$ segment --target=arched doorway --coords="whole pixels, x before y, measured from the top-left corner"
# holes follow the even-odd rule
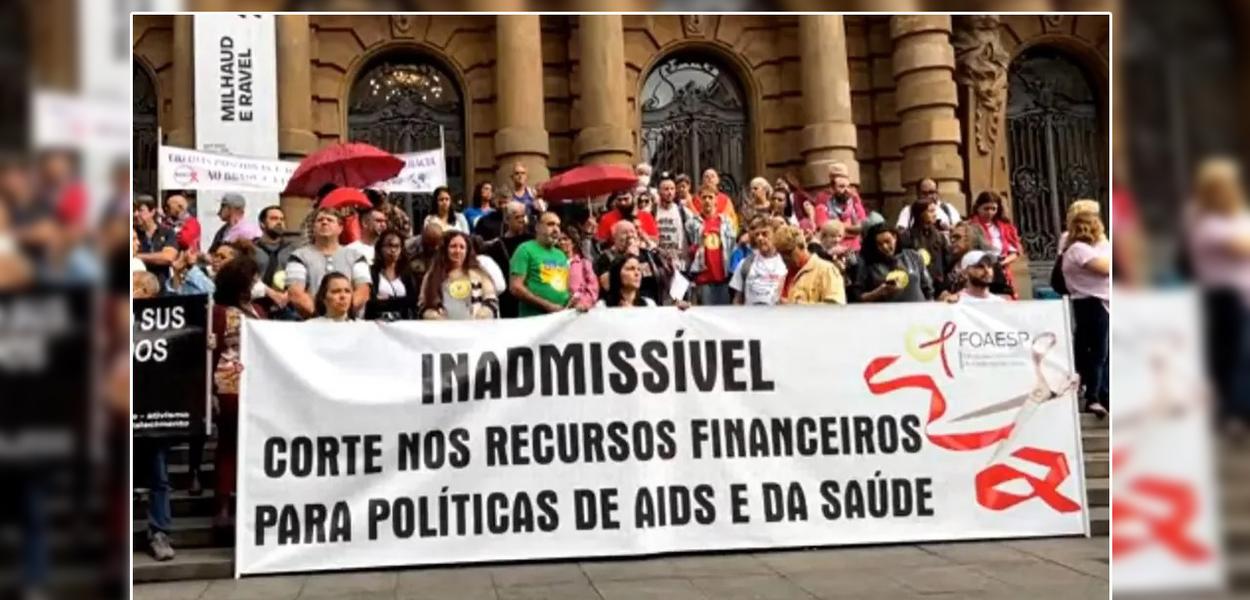
[[[158,98],[154,84],[146,69],[136,62],[132,66],[133,75],[132,112],[133,125],[132,134],[134,169],[132,173],[132,193],[137,194],[141,193],[155,196],[157,192],[158,160],[159,143],[158,134]]]
[[[1080,198],[1096,199],[1103,205],[1104,221],[1108,215],[1107,140],[1097,94],[1081,67],[1057,49],[1045,46],[1024,51],[1010,65],[1007,116],[1009,139],[1009,164],[1013,215],[1035,281],[1047,281],[1053,262],[1058,255],[1058,240],[1065,227],[1064,219],[1068,205]]]
[[[351,88],[348,105],[348,138],[353,141],[363,141],[397,154],[435,149],[444,144],[448,184],[454,197],[462,199],[464,192],[465,133],[463,96],[453,78],[442,68],[423,56],[412,54],[390,54],[365,67]],[[427,194],[403,194],[401,200],[416,224],[420,223],[430,208],[432,198]]]
[[[720,188],[731,198],[737,199],[749,176],[747,170],[749,151],[747,107],[743,88],[729,67],[713,57],[697,52],[682,52],[669,57],[654,67],[645,80],[641,93],[642,150],[644,158],[656,170],[690,174],[697,189],[703,169],[714,168],[720,173]]]

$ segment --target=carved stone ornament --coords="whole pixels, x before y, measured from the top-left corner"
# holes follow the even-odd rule
[[[1007,91],[1007,72],[1011,55],[1004,49],[999,32],[999,17],[990,15],[963,16],[953,35],[952,43],[956,51],[957,67],[956,77],[959,83],[970,87],[974,91],[975,101],[973,114],[976,148],[983,154],[988,154],[997,142],[999,131],[999,117],[1004,109]]]
[[[1061,15],[1046,15],[1042,17],[1044,26],[1049,30],[1057,29],[1062,25],[1065,15],[1059,14]]]
[[[686,15],[681,17],[683,29],[687,35],[702,35],[705,22],[703,15]]]
[[[409,35],[412,27],[412,17],[407,15],[393,15],[389,18],[393,37],[404,37]]]

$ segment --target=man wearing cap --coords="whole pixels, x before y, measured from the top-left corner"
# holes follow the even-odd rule
[[[219,207],[218,216],[223,223],[222,227],[217,231],[209,248],[210,253],[214,252],[220,244],[241,240],[251,241],[261,237],[262,233],[257,223],[251,221],[245,218],[245,209],[246,201],[242,195],[231,191],[222,196]]]
[[[602,243],[609,243],[613,236],[613,229],[619,221],[630,221],[635,223],[640,233],[654,243],[659,239],[659,229],[653,216],[650,212],[637,211],[634,196],[628,191],[620,191],[613,194],[612,199],[614,210],[605,213],[600,219],[595,238]]]
[[[994,278],[994,266],[997,262],[996,257],[992,254],[979,250],[973,250],[966,253],[960,260],[960,273],[961,289],[954,293],[945,295],[945,301],[952,303],[965,303],[998,302],[1005,301],[1002,297],[991,293],[990,288]]]

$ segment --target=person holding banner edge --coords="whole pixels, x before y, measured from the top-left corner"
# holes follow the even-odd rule
[[[560,217],[553,212],[544,212],[539,218],[535,231],[535,238],[520,245],[510,259],[510,292],[518,299],[518,316],[525,317],[561,311],[569,306],[571,298],[568,285],[569,259],[555,246],[560,234]]]

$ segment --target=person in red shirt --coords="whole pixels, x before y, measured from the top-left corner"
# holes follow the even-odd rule
[[[621,191],[615,193],[612,199],[614,209],[604,214],[600,219],[596,232],[596,239],[603,244],[611,240],[613,226],[620,221],[624,220],[633,222],[652,245],[658,241],[659,235],[659,230],[654,218],[650,213],[636,210],[634,196],[628,191]]]
[[[715,206],[716,214],[726,218],[730,225],[735,236],[739,229],[739,221],[734,204],[728,196],[719,190],[720,177],[715,169],[709,168],[702,175],[702,189],[709,187],[716,190],[716,202]],[[699,197],[691,197],[691,204],[686,207],[690,213],[700,213]]]
[[[728,285],[730,273],[729,260],[733,253],[736,240],[728,219],[717,212],[716,205],[717,189],[706,185],[700,192],[700,213],[687,221],[687,239],[692,246],[692,259],[690,265],[696,295],[701,305],[728,305],[731,301]]]
[[[845,236],[844,245],[855,251],[860,250],[860,236],[867,220],[867,212],[861,199],[853,188],[846,165],[840,162],[829,163],[829,171],[830,190],[819,193],[814,198],[805,192],[796,179],[791,176],[788,182],[794,193],[795,210],[802,226],[806,230],[812,232],[818,231],[831,219],[840,220],[844,225]]]

